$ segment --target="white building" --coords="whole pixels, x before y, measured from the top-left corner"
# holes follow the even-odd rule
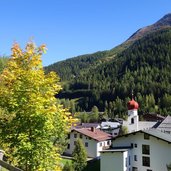
[[[88,157],[90,157],[95,158],[100,156],[100,152],[99,151],[109,148],[109,147],[111,144],[111,135],[99,130],[100,129],[96,129],[93,127],[91,128],[87,128],[73,129],[70,133],[68,139],[69,137],[69,141],[67,149],[65,152],[67,154],[71,155],[74,149],[75,145],[75,143],[77,139],[78,138],[82,139],[82,141],[85,146],[87,153]]]
[[[103,131],[112,135],[112,137],[115,137],[119,135],[120,128],[121,124],[119,122],[115,122],[105,121],[106,122],[101,122],[100,129]]]
[[[115,138],[112,143],[112,148],[107,150],[103,150],[101,153],[101,171],[168,171],[167,169],[167,165],[171,164],[171,134],[168,134],[155,129],[150,129],[152,130],[140,131],[134,132],[126,135]]]

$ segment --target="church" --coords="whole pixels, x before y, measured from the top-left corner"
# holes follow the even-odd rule
[[[139,121],[139,117],[138,112],[139,104],[135,101],[133,97],[132,98],[127,104],[128,112],[128,117],[127,121],[123,121],[123,126],[127,127],[129,133],[134,132],[140,130],[144,130],[155,127],[155,126],[157,123],[157,121]]]

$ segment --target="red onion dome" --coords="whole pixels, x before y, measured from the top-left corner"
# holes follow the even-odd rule
[[[139,108],[139,104],[133,99],[131,100],[127,103],[128,110],[138,109]]]

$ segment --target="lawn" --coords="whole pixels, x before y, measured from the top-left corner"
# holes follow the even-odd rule
[[[61,162],[63,166],[67,163],[65,162],[71,163],[72,161],[72,159],[62,158]]]

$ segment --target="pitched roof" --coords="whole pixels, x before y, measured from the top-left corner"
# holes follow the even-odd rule
[[[171,143],[171,134],[165,133],[159,130],[155,129],[149,129],[151,130],[147,130],[141,131],[148,134],[154,137],[158,138],[167,142]]]
[[[162,121],[166,118],[164,116],[154,113],[149,113],[141,115],[143,116],[144,120],[149,121],[157,121],[155,122],[159,121]]]
[[[127,149],[106,149],[108,150],[103,150],[99,152],[101,153],[103,153],[108,152],[106,153],[111,152],[124,152],[129,150]]]
[[[120,136],[113,138],[113,140],[118,139],[116,138],[126,137],[130,135],[136,135],[138,133],[145,133],[149,135],[162,140],[167,142],[171,143],[171,134],[165,133],[159,130],[155,129],[150,129],[146,130],[142,130],[135,132],[134,132]]]
[[[167,131],[171,131],[171,116],[167,116],[161,123],[157,128],[158,129]]]
[[[102,128],[105,129],[114,128],[118,128],[121,124],[119,122],[115,122],[105,121],[107,122],[102,122],[101,125]]]
[[[73,127],[73,129],[76,128],[76,129],[85,128],[89,128],[93,127],[98,128],[99,127],[100,129],[100,123],[82,123],[80,124],[79,124]]]
[[[103,141],[111,139],[112,136],[109,134],[102,131],[98,129],[92,128],[81,128],[79,129],[74,129],[71,131],[75,131],[91,138],[97,141]]]

